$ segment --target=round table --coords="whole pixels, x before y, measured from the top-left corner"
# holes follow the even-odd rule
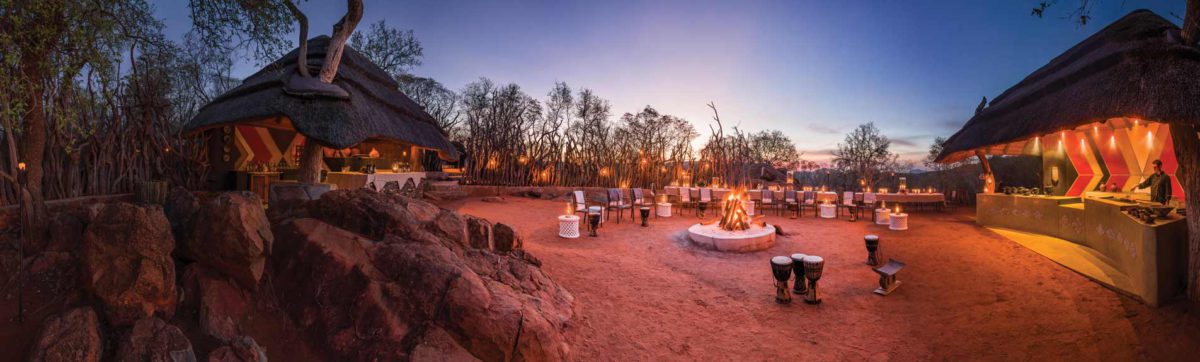
[[[559,225],[559,237],[566,238],[578,238],[580,235],[579,231],[580,217],[573,215],[558,215]]]
[[[890,224],[889,229],[894,230],[908,230],[908,213],[899,213],[897,214],[890,214],[889,219]]]
[[[878,225],[889,225],[890,221],[890,217],[891,211],[890,209],[882,208],[875,209],[876,221],[874,222]]]
[[[661,202],[656,204],[656,215],[659,217],[671,217],[672,205],[669,203]]]
[[[836,218],[837,205],[831,204],[820,204],[819,207],[820,213],[820,217],[829,219]]]

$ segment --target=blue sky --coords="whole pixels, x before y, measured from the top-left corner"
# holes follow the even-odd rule
[[[1186,1],[1096,0],[1092,23],[1084,27],[1061,18],[1077,0],[1060,0],[1042,20],[1029,15],[1037,0],[881,1],[498,1],[434,0],[400,1],[366,0],[363,26],[383,19],[393,27],[413,30],[425,49],[423,63],[412,72],[431,77],[456,90],[481,77],[519,84],[527,93],[542,99],[556,81],[564,81],[576,89],[588,87],[612,102],[614,114],[634,112],[647,105],[691,121],[706,139],[712,114],[705,104],[715,101],[725,122],[748,131],[779,129],[791,137],[809,160],[824,161],[845,133],[860,123],[875,122],[894,142],[894,149],[906,160],[922,159],[933,137],[950,135],[969,118],[982,96],[994,97],[1063,51],[1130,11],[1146,7],[1178,24]],[[315,0],[300,5],[310,18],[310,35],[327,34],[345,9],[345,1]],[[191,27],[185,0],[155,1],[157,14],[176,38]],[[237,66],[234,76],[245,77],[257,69],[251,60]]]

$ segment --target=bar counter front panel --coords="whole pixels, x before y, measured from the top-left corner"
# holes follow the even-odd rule
[[[1186,263],[1187,241],[1187,226],[1182,216],[1172,213],[1168,219],[1158,220],[1151,226],[1122,212],[1122,207],[1136,206],[1136,204],[1101,197],[1110,195],[1090,195],[1084,197],[1007,195],[1001,194],[977,194],[977,224],[984,226],[997,227],[1044,235],[1066,240],[1091,248],[1109,259],[1113,268],[1125,274],[1135,289],[1126,291],[1138,296],[1151,305],[1155,305],[1182,292]]]

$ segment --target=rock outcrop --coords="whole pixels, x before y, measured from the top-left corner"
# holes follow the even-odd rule
[[[85,289],[98,299],[109,322],[117,326],[128,326],[138,320],[158,314],[168,317],[173,314],[176,302],[175,267],[171,254],[175,244],[168,223],[160,206],[141,206],[123,202],[104,205],[87,228],[84,234],[81,256],[83,267],[81,273]]]
[[[132,328],[120,342],[116,356],[116,361],[153,361],[192,362],[196,361],[195,353],[190,342],[179,328],[168,324],[159,318],[152,317],[137,321]]]
[[[393,360],[429,356],[466,356],[481,360],[563,360],[568,350],[562,333],[573,316],[573,297],[539,269],[540,262],[520,249],[520,237],[513,229],[498,224],[507,239],[504,250],[491,250],[487,235],[494,234],[489,223],[449,211],[425,206],[423,202],[367,191],[333,191],[323,196],[314,212],[319,219],[306,218],[287,220],[275,227],[276,243],[272,257],[274,285],[282,307],[316,345],[324,348],[336,358],[354,360]]]
[[[248,192],[227,192],[218,194],[201,202],[190,232],[190,237],[186,243],[186,255],[201,264],[230,277],[244,288],[255,291],[264,271],[267,256],[270,252],[274,237],[260,199],[255,194]]]
[[[99,362],[103,354],[103,342],[99,320],[95,312],[89,307],[83,307],[68,311],[61,315],[48,318],[43,327],[30,353],[30,361],[37,362]]]
[[[200,329],[203,333],[222,341],[229,342],[241,335],[241,323],[252,308],[252,295],[221,274],[209,270],[195,262],[183,271],[183,287],[186,291],[183,306],[194,313]]]
[[[260,346],[256,342],[253,338],[246,336],[240,336],[228,345],[217,348],[209,355],[208,362],[268,362],[266,351]]]

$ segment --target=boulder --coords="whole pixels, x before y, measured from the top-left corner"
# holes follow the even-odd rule
[[[467,230],[467,222],[459,213],[445,209],[439,209],[439,212],[435,218],[426,224],[428,227],[426,228],[450,244],[451,250],[462,250],[470,247],[470,243]]]
[[[173,314],[176,302],[175,267],[171,254],[175,244],[169,226],[161,207],[153,205],[136,205],[122,202],[105,205],[86,229],[81,253],[82,267],[81,275],[85,289],[98,299],[110,323],[119,326],[128,326],[140,319],[158,314],[168,317]]]
[[[79,252],[80,245],[87,224],[85,219],[86,215],[82,215],[74,212],[58,212],[51,215],[49,222],[48,236],[45,251],[60,252],[68,252],[74,254]],[[26,253],[34,252],[34,250],[26,250]]]
[[[189,311],[194,311],[201,331],[210,336],[226,342],[232,341],[241,334],[240,324],[251,309],[251,294],[224,276],[209,270],[197,263],[193,263],[186,268],[183,273],[184,287],[186,291],[184,305]]]
[[[256,343],[254,339],[248,336],[240,336],[228,345],[220,347],[210,353],[208,361],[211,362],[268,362],[265,350]]]
[[[366,188],[351,190],[337,190],[326,193],[309,207],[312,216],[340,228],[357,233],[373,240],[382,240],[386,234],[408,234],[420,228],[418,217],[407,207],[409,199],[400,196],[383,194]],[[431,220],[437,213],[424,216]],[[422,210],[420,205],[413,209]]]
[[[176,240],[182,241],[190,239],[192,228],[195,222],[195,217],[200,208],[200,199],[193,192],[181,187],[174,187],[168,194],[165,202],[163,206],[165,215],[170,223],[172,232]]]
[[[61,315],[50,317],[44,324],[35,343],[31,348],[29,361],[38,362],[66,361],[92,362],[99,362],[103,354],[103,341],[101,335],[99,320],[95,312],[89,307],[83,307],[68,311]]]
[[[511,226],[501,223],[496,223],[492,229],[494,247],[495,251],[506,252],[523,248],[523,238]]]
[[[472,356],[453,360],[563,360],[568,349],[561,334],[573,313],[573,298],[539,269],[523,251],[500,254],[487,250],[469,250],[460,254],[446,245],[451,242],[429,242],[411,239],[406,234],[389,234],[378,244],[315,219],[294,219],[276,228],[277,246],[272,258],[274,286],[283,309],[314,344],[322,346],[338,359],[359,360],[437,360],[434,356]]]
[[[191,237],[186,246],[187,256],[208,267],[232,278],[245,288],[255,291],[265,267],[266,257],[270,252],[274,237],[260,199],[255,194],[248,192],[228,192],[219,194],[204,201],[196,216]]]
[[[191,343],[180,329],[158,318],[152,317],[137,321],[124,338],[120,341],[115,360],[133,362],[138,361],[195,362],[196,358]]]
[[[492,231],[492,225],[488,220],[468,215],[465,216],[468,236],[468,243],[471,248],[478,249],[486,249],[490,250],[494,249]]]

